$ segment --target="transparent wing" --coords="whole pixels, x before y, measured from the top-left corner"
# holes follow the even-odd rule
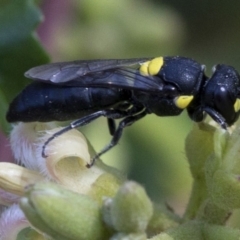
[[[156,92],[162,89],[162,82],[159,77],[149,76],[144,76],[139,73],[138,69],[140,65],[146,61],[153,59],[151,58],[137,58],[139,59],[105,60],[100,60],[78,61],[57,63],[53,63],[32,68],[24,74],[27,77],[39,81],[44,81],[55,84],[62,84],[66,86],[101,87],[117,87],[131,89],[136,89],[146,91],[151,91]]]
[[[79,77],[83,76],[87,74],[106,70],[119,68],[129,66],[134,66],[134,65],[138,66],[142,63],[152,58],[139,58],[137,59],[123,59],[119,60],[115,59],[105,60],[86,60],[88,61],[83,60],[68,62],[53,63],[39,66],[33,68],[26,72],[25,75],[27,77],[35,80],[48,81],[55,83],[67,82]]]

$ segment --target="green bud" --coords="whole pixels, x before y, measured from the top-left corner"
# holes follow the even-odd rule
[[[233,240],[239,240],[240,238],[240,230],[238,229],[231,228],[227,226],[211,225],[205,224],[204,227],[204,239],[209,239],[209,240],[213,239],[222,240],[230,239]]]
[[[26,216],[34,227],[58,240],[76,240],[107,239],[109,235],[101,219],[101,209],[98,203],[91,198],[87,196],[70,191],[63,188],[58,185],[51,183],[39,183],[29,189],[26,197],[22,198],[20,202],[20,205]]]
[[[203,222],[199,221],[190,221],[176,228],[170,229],[164,233],[159,234],[152,238],[150,239],[153,240],[200,240],[204,239],[209,240],[224,240],[228,239],[235,240],[239,240],[240,236],[240,230],[238,229],[234,229],[224,226],[215,225],[207,224]]]
[[[170,229],[158,235],[157,235],[150,239],[153,240],[200,240],[205,239],[203,234],[202,233],[202,229],[204,224],[203,222],[191,221],[186,222],[188,223],[183,224],[178,227]]]
[[[192,129],[188,135],[185,141],[185,149],[188,161],[190,165],[190,168],[193,178],[200,179],[205,179],[205,175],[204,168],[205,162],[209,155],[213,153],[214,149],[213,141],[215,129],[214,127],[210,125],[205,123],[200,123],[202,124],[194,124]]]
[[[113,199],[111,203],[107,205],[106,210],[107,217],[104,218],[108,220],[108,224],[111,219],[111,224],[108,225],[115,227],[113,228],[119,232],[128,233],[135,233],[144,232],[153,213],[153,208],[152,204],[143,187],[142,188],[138,183],[128,181],[119,190],[116,195]]]
[[[190,200],[184,215],[184,219],[194,219],[197,214],[199,208],[208,196],[208,193],[206,185],[205,172],[205,163],[209,156],[213,154],[214,150],[214,146],[213,141],[215,129],[214,127],[210,125],[205,123],[195,124],[194,123],[193,128],[186,138],[185,145],[186,154],[190,167],[191,172],[194,180]]]
[[[230,211],[237,208],[240,208],[240,176],[238,175],[232,174],[223,170],[217,170],[214,174],[213,179],[212,177],[211,182],[208,183],[209,189],[209,194],[213,202],[222,208]]]
[[[88,191],[88,196],[90,196],[94,199],[98,201],[100,203],[102,203],[102,200],[103,196],[109,197],[113,197],[116,193],[123,182],[123,179],[119,178],[116,176],[109,173],[103,173],[103,174],[99,176],[91,186],[91,188],[89,192]]]
[[[113,229],[114,229],[114,228],[111,215],[111,208],[113,199],[111,198],[106,198],[104,199],[103,210],[103,220],[106,224],[109,227]]]
[[[60,239],[60,240],[63,238],[61,238],[62,236],[57,233],[54,229],[50,228],[47,224],[38,214],[35,208],[31,204],[31,203],[28,198],[24,197],[20,199],[20,206],[29,222],[39,230],[42,232],[44,232],[51,236],[53,236]]]
[[[154,205],[154,208],[153,215],[149,223],[147,228],[147,232],[149,236],[153,236],[170,228],[175,227],[179,225],[181,221],[181,218],[175,214],[174,213],[174,212],[170,210],[167,206],[162,204],[163,205],[157,204],[159,205]]]
[[[227,211],[221,208],[214,202],[210,199],[206,199],[208,200],[204,201],[198,211],[196,218],[197,219],[206,223],[223,225],[229,217],[229,211]]]
[[[227,134],[226,132],[222,132],[222,130],[217,130],[214,139],[215,152],[214,156],[211,156],[206,163],[206,180],[209,193],[211,200],[221,208],[230,211],[236,208],[240,207],[240,157],[240,137],[239,139],[240,132],[240,128],[236,128],[231,135]]]

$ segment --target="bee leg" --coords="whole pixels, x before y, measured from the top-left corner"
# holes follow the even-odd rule
[[[50,137],[47,140],[44,144],[42,150],[42,157],[46,158],[47,156],[45,153],[46,146],[53,140],[57,137],[71,130],[72,129],[86,125],[98,118],[102,116],[104,116],[110,119],[116,119],[123,118],[129,115],[130,114],[126,111],[114,110],[102,110],[83,117],[71,123],[70,124],[59,131],[55,133]]]
[[[115,120],[111,118],[107,118],[107,120],[109,131],[111,136],[113,136],[116,130],[116,125]]]
[[[108,151],[116,145],[119,141],[122,135],[124,127],[130,126],[135,122],[142,118],[148,114],[147,110],[145,110],[135,115],[129,116],[123,119],[119,124],[116,130],[110,143],[106,146],[97,154],[93,157],[90,164],[87,164],[88,169],[89,168],[94,165],[95,162],[100,156]]]
[[[143,106],[141,105],[136,105],[138,104],[133,105],[130,109],[129,106],[130,106],[128,102],[127,104],[123,104],[122,103],[121,108],[117,108],[121,111],[123,111],[127,114],[124,117],[130,116],[137,113],[142,111],[143,110]],[[107,120],[109,131],[111,136],[113,136],[116,130],[116,124],[114,118],[112,118],[108,117]]]
[[[219,124],[222,128],[226,130],[228,126],[228,125],[222,115],[213,109],[209,107],[206,107],[202,109],[206,112],[206,113],[210,115],[211,118]]]

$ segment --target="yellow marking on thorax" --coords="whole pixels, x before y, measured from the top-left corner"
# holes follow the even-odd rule
[[[240,99],[236,99],[236,100],[234,104],[234,108],[235,112],[238,112],[240,109]]]
[[[159,72],[164,63],[164,61],[163,57],[159,57],[155,58],[150,61],[144,62],[141,66],[139,70],[142,75],[146,76],[153,75],[151,76],[156,75],[159,73]]]
[[[181,109],[185,109],[187,106],[188,108],[188,106],[193,99],[195,97],[192,95],[184,95],[182,96],[176,97],[174,100],[175,105],[179,108]]]
[[[148,68],[150,61],[145,61],[147,62],[142,63],[139,70],[141,74],[141,75],[146,76],[148,76],[149,75],[148,70]]]

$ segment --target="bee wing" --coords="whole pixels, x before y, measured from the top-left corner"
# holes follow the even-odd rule
[[[119,60],[115,59],[105,60],[89,60],[87,61],[83,60],[70,62],[54,63],[44,65],[32,68],[24,74],[27,77],[39,81],[45,81],[49,83],[67,85],[65,86],[102,87],[115,87],[131,89],[136,89],[146,91],[153,91],[155,92],[161,90],[162,86],[162,81],[159,81],[159,78],[152,76],[145,76],[141,75],[138,69],[143,62],[150,60],[153,58],[140,58],[136,59],[123,59]]]

